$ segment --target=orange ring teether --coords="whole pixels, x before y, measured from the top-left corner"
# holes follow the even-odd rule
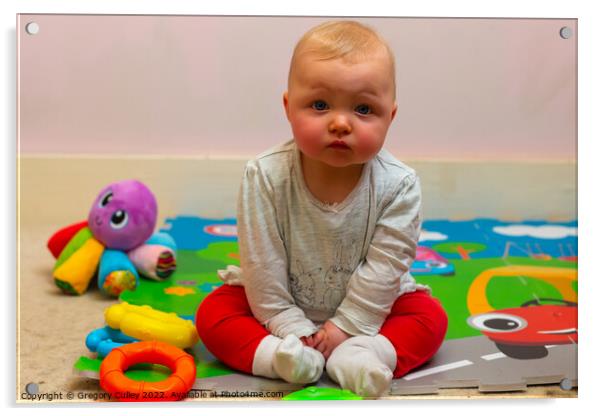
[[[196,376],[196,368],[193,357],[177,347],[160,341],[144,341],[132,343],[113,349],[102,362],[100,369],[100,382],[101,388],[110,393],[112,397],[120,401],[174,401],[183,399],[193,386]],[[167,379],[156,382],[135,381],[125,376],[124,371],[131,366],[140,363],[148,363],[159,364],[169,368],[173,372]]]

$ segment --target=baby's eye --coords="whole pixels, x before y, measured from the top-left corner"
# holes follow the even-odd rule
[[[312,103],[312,108],[318,111],[323,111],[327,109],[328,109],[328,107],[327,103],[322,100],[317,100]]]
[[[372,111],[370,107],[370,106],[363,104],[356,106],[355,111],[358,113],[364,115],[370,114]]]

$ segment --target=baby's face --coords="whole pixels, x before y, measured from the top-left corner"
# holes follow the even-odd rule
[[[397,108],[394,98],[394,85],[389,61],[385,54],[375,53],[373,57],[356,63],[347,63],[341,59],[327,60],[319,60],[315,55],[307,54],[299,58],[292,73],[288,91],[284,95],[284,106],[297,144],[303,155],[334,167],[344,167],[356,164],[363,164],[375,156],[383,146],[386,134]]]

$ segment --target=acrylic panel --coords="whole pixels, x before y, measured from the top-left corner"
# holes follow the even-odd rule
[[[130,344],[139,332],[108,327],[107,308],[123,302],[170,314],[161,325],[171,333],[193,324],[199,303],[223,284],[216,271],[239,265],[236,213],[238,191],[246,160],[293,137],[282,105],[293,47],[305,31],[321,22],[343,18],[315,17],[20,14],[17,19],[18,272],[17,402],[116,401],[100,383],[102,358],[117,344]],[[463,394],[451,389],[473,389],[473,394],[543,395],[536,388],[555,388],[555,395],[576,397],[577,375],[577,117],[577,19],[371,17],[353,19],[375,28],[389,44],[395,56],[398,110],[384,145],[393,155],[416,169],[422,181],[424,222],[411,272],[417,281],[429,286],[448,314],[450,324],[441,350],[428,362],[393,382],[387,394],[397,399],[418,394],[427,397]],[[195,376],[185,400],[246,399],[317,399],[331,393],[340,398],[352,398],[325,374],[314,386],[302,386],[240,373],[219,361],[199,340],[181,347],[193,357]],[[101,191],[108,183],[134,178],[149,186],[157,201],[153,236],[139,246],[115,249],[107,242],[94,246],[93,222],[87,215],[115,196]],[[136,250],[156,257],[155,280],[138,276],[137,284],[113,297],[104,292],[115,281],[127,286],[129,274],[141,273],[144,265],[123,260]],[[168,368],[147,363],[125,372],[132,383],[161,383],[171,379]],[[106,252],[111,251],[111,262],[125,265],[105,275]],[[124,220],[122,211],[111,220]],[[78,286],[84,269],[86,282]]]

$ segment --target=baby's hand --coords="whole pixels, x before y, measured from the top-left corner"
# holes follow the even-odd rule
[[[300,339],[304,345],[309,347],[314,348],[318,341],[322,339],[323,335],[323,330],[321,329],[315,333],[309,336],[306,336],[300,337]]]
[[[309,345],[311,346],[319,351],[323,354],[324,358],[328,359],[333,350],[344,341],[351,336],[342,330],[330,321],[326,321],[321,329],[317,333],[312,336],[314,345]]]
[[[313,334],[309,336],[303,336],[299,338],[305,347],[306,346],[313,347],[315,343],[313,340],[315,334]]]

